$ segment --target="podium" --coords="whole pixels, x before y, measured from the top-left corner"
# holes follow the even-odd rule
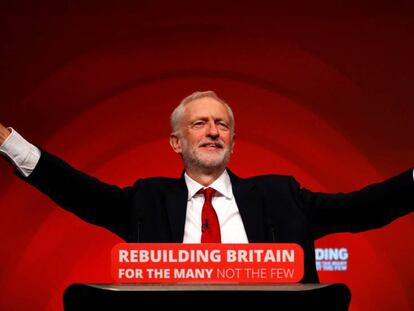
[[[176,307],[180,310],[195,310],[209,308],[214,311],[222,307],[251,308],[256,311],[268,309],[272,310],[348,310],[351,297],[348,287],[343,284],[296,284],[256,284],[252,285],[226,284],[144,284],[72,284],[64,291],[64,311],[85,310],[129,310],[141,308],[165,308],[172,309]]]

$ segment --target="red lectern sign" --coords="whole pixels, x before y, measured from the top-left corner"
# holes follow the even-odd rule
[[[213,243],[199,244],[162,244],[158,243],[150,244],[132,244],[122,243],[116,245],[112,251],[112,274],[115,281],[121,283],[181,283],[185,282],[220,283],[283,283],[300,281],[303,275],[304,258],[302,248],[296,244],[217,244]]]

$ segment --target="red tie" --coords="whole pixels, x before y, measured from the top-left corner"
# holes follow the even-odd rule
[[[217,215],[212,205],[212,198],[215,192],[214,188],[207,188],[199,191],[204,194],[205,199],[204,204],[202,210],[202,232],[201,243],[221,243],[221,239],[220,226]]]

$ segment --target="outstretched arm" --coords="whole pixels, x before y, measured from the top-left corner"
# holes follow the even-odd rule
[[[130,208],[131,188],[122,189],[116,186],[104,183],[75,169],[63,161],[45,151],[41,150],[28,142],[14,130],[10,130],[0,124],[0,153],[4,154],[17,169],[19,177],[31,184],[48,196],[63,208],[75,214],[86,221],[106,228],[129,241],[130,219]]]
[[[373,184],[356,191],[348,193],[327,194],[325,193],[316,193],[300,187],[296,182],[292,182],[292,187],[297,195],[298,201],[308,216],[313,229],[314,237],[319,238],[329,233],[342,232],[358,232],[381,227],[404,215],[414,211],[414,191],[413,170],[411,169],[379,183]]]

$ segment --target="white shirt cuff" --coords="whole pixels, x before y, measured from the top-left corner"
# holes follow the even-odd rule
[[[0,152],[10,159],[10,160],[23,175],[27,177],[31,174],[38,162],[40,158],[41,152],[38,148],[31,144],[27,141],[17,132],[10,127],[11,133],[7,138],[0,147]]]

